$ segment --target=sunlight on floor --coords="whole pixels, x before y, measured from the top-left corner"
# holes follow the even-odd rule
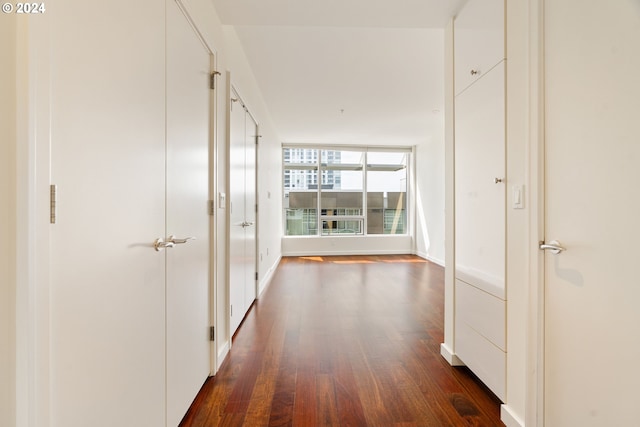
[[[343,261],[332,261],[333,263],[340,264],[364,264],[375,263],[374,261],[364,260],[347,260]]]
[[[322,257],[317,257],[318,256],[314,257],[299,257],[299,258],[307,260],[315,261],[319,262],[323,262],[324,261]]]

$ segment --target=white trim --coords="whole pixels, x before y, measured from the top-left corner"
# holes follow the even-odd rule
[[[230,338],[222,345],[221,345],[218,351],[217,358],[218,362],[218,366],[216,368],[216,372],[219,370],[225,359],[229,353],[230,351],[230,344],[231,338]]]
[[[17,196],[16,202],[17,224],[16,267],[16,426],[47,427],[50,421],[49,370],[49,238],[48,207],[50,176],[50,81],[50,39],[49,29],[50,15],[43,15],[37,20],[27,22],[19,20],[17,26],[16,46],[17,136],[17,158],[16,162]]]
[[[283,149],[288,148],[296,149],[300,148],[309,149],[328,149],[349,151],[368,152],[399,152],[412,153],[414,148],[413,146],[400,145],[396,146],[382,145],[377,146],[375,145],[364,145],[342,144],[328,144],[306,143],[281,143]]]
[[[440,347],[441,349],[441,356],[452,366],[466,366],[464,362],[456,355],[453,352],[445,343],[442,343]]]
[[[274,274],[283,256],[279,256],[274,263],[267,271],[261,280],[259,284],[258,293],[258,297],[259,299],[270,284]]]
[[[455,187],[454,134],[455,130],[454,63],[454,26],[452,17],[447,24],[444,31],[445,75],[444,90],[445,112],[445,153],[444,157],[445,167],[445,249],[444,257],[445,263],[444,282],[444,342],[441,347],[453,356],[455,348],[455,224],[454,216],[455,212],[455,199],[454,195]]]
[[[414,251],[414,254],[424,259],[440,266],[444,268],[445,264],[444,260],[430,256],[428,253],[420,251]]]
[[[411,251],[403,250],[363,250],[343,251],[339,250],[327,251],[315,251],[311,250],[309,251],[299,251],[283,252],[282,256],[339,256],[362,255],[402,255],[411,254]]]
[[[501,407],[501,421],[508,427],[525,427],[524,422],[517,416],[513,413],[508,405],[504,404]]]
[[[445,267],[445,263],[444,260],[427,255],[426,257],[422,257],[424,258],[431,262],[440,266],[444,268]]]
[[[530,187],[530,222],[531,226],[529,235],[530,247],[537,247],[539,241],[543,240],[545,227],[544,183],[545,169],[544,158],[545,112],[544,11],[545,0],[530,0],[530,40],[530,107],[529,167],[531,172]],[[530,273],[527,336],[527,356],[526,401],[525,422],[531,426],[544,426],[544,314],[545,310],[544,281],[544,257],[539,250],[531,250],[530,255]]]

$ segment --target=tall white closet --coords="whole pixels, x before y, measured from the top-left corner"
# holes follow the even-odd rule
[[[257,216],[256,151],[258,136],[258,125],[234,87],[231,87],[229,139],[229,189],[230,195],[229,218],[229,294],[230,334],[233,335],[257,296]]]
[[[506,221],[505,214],[506,178],[505,153],[506,149],[505,130],[505,0],[470,0],[454,21],[455,97],[455,316],[455,353],[503,402],[506,397],[506,361],[507,353],[506,332],[505,239]]]

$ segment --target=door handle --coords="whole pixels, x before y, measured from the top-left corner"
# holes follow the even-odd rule
[[[543,241],[542,240],[539,244],[539,249],[544,250],[548,250],[552,253],[554,254],[558,254],[566,250],[558,241],[554,240],[553,240],[548,243],[548,244]]]
[[[172,235],[171,235],[167,241],[172,243],[175,244],[182,244],[186,243],[190,240],[196,240],[196,238],[195,237],[177,238],[176,236]]]
[[[166,248],[170,248],[174,247],[175,243],[170,241],[166,241],[162,238],[159,238],[154,241],[154,247],[157,252],[159,252],[165,249]]]
[[[243,228],[248,227],[253,225],[255,223],[251,222],[243,221],[241,225]]]

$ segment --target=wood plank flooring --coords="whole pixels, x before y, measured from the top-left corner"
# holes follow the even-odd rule
[[[184,427],[221,426],[438,426],[503,426],[499,419],[499,401],[467,368],[451,368],[440,355],[440,345],[443,341],[443,268],[417,257],[406,255],[393,256],[339,257],[284,257],[270,285],[248,314],[235,337],[230,354],[215,377],[207,381],[180,426]]]

